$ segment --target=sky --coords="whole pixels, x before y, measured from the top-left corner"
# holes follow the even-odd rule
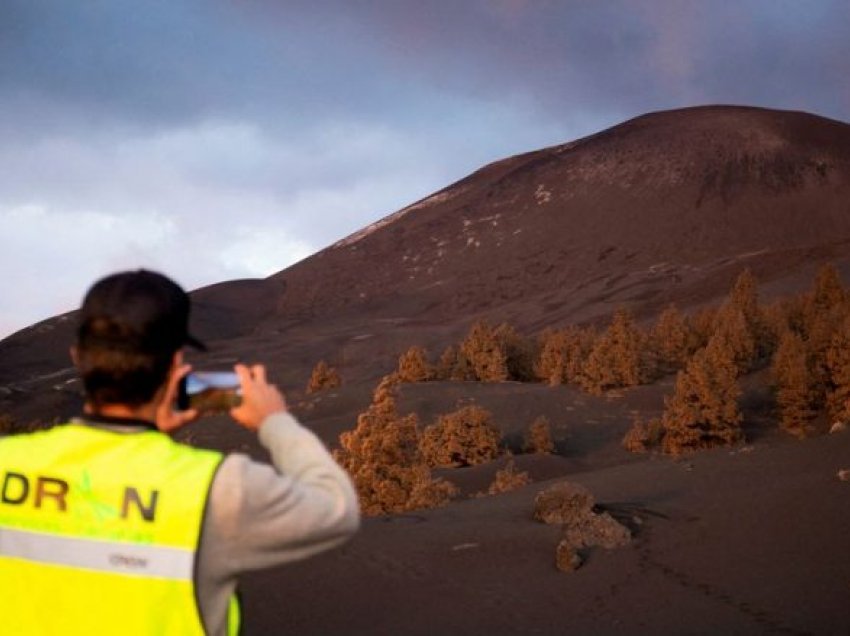
[[[142,267],[163,271],[189,289],[225,280],[268,276],[495,160],[585,136],[647,112],[718,102],[800,110],[850,122],[850,4],[844,0],[427,0],[0,0],[0,303],[0,337],[77,306],[91,282],[114,271]]]

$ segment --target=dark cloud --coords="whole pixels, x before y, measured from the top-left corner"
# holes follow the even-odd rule
[[[736,2],[667,0],[467,0],[459,2],[384,0],[1,0],[0,5],[0,215],[0,265],[26,282],[0,292],[0,334],[66,307],[69,289],[83,290],[95,273],[133,265],[160,266],[190,285],[241,276],[269,274],[498,158],[583,136],[648,111],[707,103],[737,103],[805,110],[850,121],[850,5],[844,0],[740,0]]]

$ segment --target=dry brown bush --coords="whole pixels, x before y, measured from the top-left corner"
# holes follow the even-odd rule
[[[740,423],[742,419],[736,402],[741,392],[736,380],[738,369],[724,339],[713,337],[707,347],[698,351],[688,364],[686,369],[678,373],[673,396],[666,399],[662,422],[664,428],[663,451],[672,454],[737,443],[743,439]]]
[[[537,494],[534,503],[534,518],[547,524],[563,524],[570,523],[593,509],[595,502],[593,495],[584,487],[578,484],[564,481],[555,484]]]
[[[485,382],[501,382],[509,379],[507,353],[505,343],[497,335],[496,330],[483,320],[474,324],[459,348],[460,352],[470,364],[475,379]]]
[[[654,418],[645,423],[641,418],[637,418],[622,440],[622,444],[626,450],[635,453],[644,453],[660,444],[663,438],[664,430],[661,420],[658,418]]]
[[[436,378],[443,380],[467,381],[476,379],[471,365],[465,355],[453,346],[449,346],[444,351],[440,357],[436,370]]]
[[[684,368],[688,360],[698,347],[697,335],[691,327],[687,319],[674,305],[669,305],[660,315],[650,334],[650,346],[660,373],[665,374]]]
[[[401,382],[406,382],[411,383],[422,382],[434,379],[435,375],[434,369],[427,359],[427,353],[425,349],[419,346],[412,346],[404,353],[399,357],[397,373]]]
[[[563,572],[571,572],[578,569],[582,564],[582,559],[577,549],[568,539],[565,538],[560,540],[556,548],[556,555],[555,560],[557,569]]]
[[[597,340],[582,369],[581,386],[590,393],[599,394],[610,388],[637,386],[653,375],[654,370],[649,367],[647,337],[637,326],[628,311],[620,309],[615,312],[610,326]]]
[[[399,380],[394,374],[382,379],[374,393],[373,402],[359,417],[355,430],[344,432],[340,437],[341,448],[334,452],[335,458],[352,476],[364,514],[375,515],[394,513],[442,505],[457,493],[457,488],[445,480],[433,478],[429,467],[425,462],[419,449],[420,437],[416,414],[400,416],[396,410],[395,393]]]
[[[336,369],[328,365],[324,360],[320,360],[313,369],[305,391],[310,394],[323,390],[339,387],[341,383],[341,379]]]
[[[524,471],[521,472],[517,471],[513,458],[510,458],[502,469],[496,472],[494,479],[488,489],[487,494],[494,495],[509,492],[528,484],[532,481],[529,474]]]
[[[481,464],[496,458],[499,454],[500,430],[493,424],[490,412],[479,406],[469,405],[450,413],[439,416],[436,422],[425,429],[421,437],[420,450],[429,466],[452,467]]]
[[[519,334],[513,326],[503,323],[492,332],[495,338],[505,352],[508,375],[508,379],[523,382],[530,382],[535,380],[534,363],[537,353],[537,344],[535,340]]]
[[[538,416],[530,426],[524,442],[524,450],[529,453],[548,454],[555,452],[555,445],[552,439],[550,423],[545,416]]]
[[[796,437],[803,438],[810,432],[811,423],[817,413],[815,408],[816,394],[814,390],[814,379],[808,365],[805,343],[800,336],[787,328],[780,338],[779,345],[773,357],[771,368],[780,420],[780,424],[783,429]]]
[[[596,332],[591,328],[580,328],[571,326],[564,329],[557,330],[549,329],[543,332],[539,339],[539,351],[534,367],[537,378],[552,385],[575,383],[580,381],[583,366],[592,349],[596,339]]]
[[[588,490],[580,485],[568,482],[560,482],[537,494],[535,499],[534,518],[548,524],[561,524],[563,528],[563,536],[556,549],[556,567],[563,571],[571,571],[577,568],[582,562],[577,550],[595,546],[611,549],[628,544],[631,539],[631,532],[606,512],[598,513],[594,511],[594,498]]]

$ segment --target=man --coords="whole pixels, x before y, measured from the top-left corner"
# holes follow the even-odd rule
[[[264,367],[236,365],[243,403],[229,412],[238,424],[256,433],[271,455],[273,467],[237,454],[226,455],[178,444],[166,436],[197,417],[198,412],[174,410],[179,381],[191,370],[183,361],[183,345],[204,347],[188,333],[189,297],[177,284],[158,273],[142,270],[112,275],[96,283],[87,293],[80,311],[77,341],[71,352],[85,391],[84,414],[65,425],[32,434],[0,438],[0,632],[11,634],[224,634],[238,631],[239,612],[234,593],[238,574],[301,559],[340,544],[359,527],[359,509],[352,483],[317,438],[290,415],[280,391],[267,381]]]

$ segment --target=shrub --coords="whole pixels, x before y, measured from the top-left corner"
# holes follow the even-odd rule
[[[663,451],[672,454],[738,442],[743,437],[740,425],[741,418],[737,403],[740,392],[736,379],[737,370],[730,352],[722,338],[712,338],[707,347],[698,351],[684,370],[679,372],[673,396],[666,399],[662,422],[664,430]]]
[[[375,515],[394,513],[441,505],[457,493],[457,487],[441,479],[434,479],[419,450],[420,438],[416,414],[398,415],[395,402],[395,392],[398,385],[398,376],[392,375],[383,378],[374,392],[373,403],[358,417],[357,426],[353,431],[344,432],[340,437],[341,448],[334,452],[335,459],[351,474],[364,514]]]
[[[850,371],[850,316],[848,316],[832,336],[829,346],[825,352],[825,365],[828,372],[828,380],[826,396],[826,407],[831,421],[846,421],[850,420]]]
[[[646,363],[645,335],[638,329],[629,313],[621,309],[614,313],[611,325],[597,340],[583,367],[581,383],[584,389],[597,395],[610,388],[636,386],[648,378],[649,372]]]
[[[427,354],[424,348],[417,346],[412,346],[404,353],[399,357],[397,374],[401,382],[415,383],[427,381],[433,379],[435,375],[434,369],[427,360]]]
[[[316,365],[313,370],[306,389],[307,394],[311,394],[321,390],[331,389],[340,386],[341,382],[340,376],[335,368],[329,366],[324,360],[320,360]]]
[[[524,448],[525,452],[544,454],[549,454],[554,452],[555,446],[551,436],[551,428],[548,419],[544,416],[540,416],[531,424],[525,439]]]
[[[635,453],[643,453],[660,444],[663,438],[664,430],[661,420],[657,417],[645,422],[638,417],[622,439],[622,444],[626,450]]]
[[[444,351],[441,356],[437,366],[436,373],[437,378],[444,380],[466,381],[476,379],[471,365],[465,355],[454,347],[449,345]]]
[[[492,415],[480,406],[469,405],[447,414],[441,415],[435,423],[429,426],[423,431],[420,448],[424,458],[430,466],[452,467],[481,464],[494,459],[499,455],[500,432],[492,423]]]
[[[534,506],[534,518],[548,524],[561,524],[563,528],[563,536],[556,548],[556,567],[563,571],[572,571],[582,563],[577,550],[587,547],[598,546],[611,549],[628,544],[631,539],[631,532],[606,512],[597,513],[594,509],[594,498],[588,490],[580,485],[568,482],[560,482],[537,494]]]
[[[650,347],[657,363],[659,372],[666,374],[683,368],[697,348],[697,336],[688,323],[687,318],[673,305],[669,305],[660,315],[650,334]]]
[[[497,337],[496,330],[484,321],[479,321],[472,326],[469,333],[460,346],[460,352],[470,364],[475,379],[485,382],[500,382],[509,379],[506,347],[504,342]]]
[[[771,372],[776,392],[776,397],[780,418],[780,424],[783,429],[797,437],[805,437],[809,431],[811,422],[816,415],[815,403],[816,395],[813,387],[814,381],[808,365],[806,348],[801,336],[787,329],[783,334],[773,358]]]
[[[524,471],[517,472],[514,460],[510,458],[502,469],[496,472],[494,479],[488,489],[487,494],[494,495],[509,492],[528,484],[532,481],[528,473]]]
[[[505,353],[507,370],[509,379],[522,382],[535,381],[534,363],[537,346],[534,340],[525,337],[518,333],[515,328],[503,322],[494,330],[493,335]]]
[[[552,385],[575,383],[580,381],[582,369],[585,361],[593,347],[596,335],[592,328],[580,328],[571,326],[561,330],[547,330],[540,336],[539,352],[535,362],[534,369],[537,378]]]

